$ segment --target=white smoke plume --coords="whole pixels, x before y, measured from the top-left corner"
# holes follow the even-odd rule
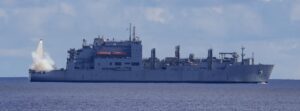
[[[55,69],[55,64],[54,62],[48,54],[44,51],[43,46],[43,42],[44,41],[40,40],[37,47],[36,51],[32,52],[33,64],[31,65],[31,69],[37,71],[45,71],[47,72]]]

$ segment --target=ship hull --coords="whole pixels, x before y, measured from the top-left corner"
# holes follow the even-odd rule
[[[30,81],[35,82],[196,82],[219,83],[261,83],[268,82],[271,73],[274,65],[238,65],[236,66],[229,66],[223,69],[214,69],[210,70],[206,69],[193,70],[181,69],[180,68],[176,69],[166,69],[168,70],[160,69],[146,69],[134,71],[114,71],[92,70],[56,70],[44,73],[30,73],[30,78],[29,76]]]

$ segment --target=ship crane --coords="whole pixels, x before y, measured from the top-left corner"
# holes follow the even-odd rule
[[[227,55],[231,55],[234,60],[234,62],[237,62],[237,60],[239,56],[236,52],[221,52],[219,53],[220,57],[222,63],[226,58],[227,60]]]
[[[235,52],[220,52],[219,55],[221,56],[221,60],[222,59],[226,58],[226,55],[231,55],[233,59],[234,58],[238,58],[238,54]]]

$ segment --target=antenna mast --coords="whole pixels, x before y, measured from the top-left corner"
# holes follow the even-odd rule
[[[83,39],[82,47],[87,46],[87,42],[86,39]]]
[[[129,41],[131,41],[131,35],[132,35],[131,31],[131,27],[132,27],[130,22],[129,31]]]
[[[133,26],[133,31],[132,35],[133,37],[133,41],[136,41],[135,28],[135,26]]]

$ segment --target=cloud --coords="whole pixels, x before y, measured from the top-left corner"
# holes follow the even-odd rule
[[[213,36],[224,36],[227,30],[226,28],[226,24],[223,13],[223,7],[217,6],[212,6],[210,7],[203,7],[191,9],[187,9],[184,13],[186,14],[187,19],[192,19],[192,27],[193,25],[197,28],[203,33],[206,34]]]
[[[228,7],[227,14],[228,14],[227,19],[231,19],[225,21],[229,21],[230,25],[234,26],[238,26],[239,27],[234,27],[236,31],[237,30],[243,30],[242,34],[243,33],[245,33],[260,34],[262,30],[263,32],[263,24],[262,17],[255,11],[249,7],[248,7],[244,5],[233,5]]]
[[[1,9],[0,10],[0,18],[2,17],[6,18],[4,17],[7,17],[7,14],[5,10]]]
[[[271,2],[273,0],[261,0],[264,2]]]
[[[211,7],[212,10],[217,13],[222,14],[223,12],[223,7],[219,6],[215,6]]]
[[[14,18],[10,21],[15,21],[15,23],[18,27],[19,29],[28,33],[32,35],[30,36],[43,36],[47,33],[46,32],[44,29],[44,25],[47,24],[48,21],[51,16],[56,13],[57,10],[56,7],[52,6],[46,6],[42,7],[27,7],[15,8],[13,11],[12,18]]]
[[[286,0],[261,0],[261,1],[266,3],[277,2],[282,2]]]
[[[145,16],[147,20],[160,23],[166,23],[169,18],[170,20],[170,15],[165,9],[161,8],[146,8],[145,11]]]
[[[26,57],[27,55],[27,53],[28,55],[30,51],[27,50],[27,49],[0,49],[0,57]]]
[[[15,4],[17,2],[14,0],[1,0],[2,3],[6,5],[6,6]]]
[[[291,21],[300,21],[300,2],[296,2],[298,3],[294,3],[293,7],[292,5],[291,13],[290,17]]]
[[[63,29],[67,27],[68,23],[70,23],[71,19],[67,17],[70,16],[74,16],[76,15],[76,11],[74,10],[73,6],[67,3],[61,2],[63,3],[58,2],[60,3],[45,4],[41,6],[37,5],[32,6],[28,7],[21,6],[12,8],[10,12],[11,12],[9,21],[16,25],[17,29],[23,32],[26,32],[31,37],[38,37],[47,36],[49,31],[46,31],[49,26],[54,25],[59,29]],[[0,10],[0,16],[5,16],[5,12],[4,12]],[[55,24],[50,24],[52,23],[57,23]]]
[[[264,30],[264,26],[261,15],[251,8],[243,4],[226,4],[222,5],[216,5],[208,6],[193,8],[188,8],[184,10],[183,16],[185,16],[186,20],[185,22],[191,22],[192,27],[193,25],[200,30],[200,31],[208,36],[215,37],[229,37],[226,35],[261,35]]]
[[[74,8],[69,4],[65,3],[61,3],[60,6],[61,11],[65,14],[68,15],[74,16],[76,14]]]

